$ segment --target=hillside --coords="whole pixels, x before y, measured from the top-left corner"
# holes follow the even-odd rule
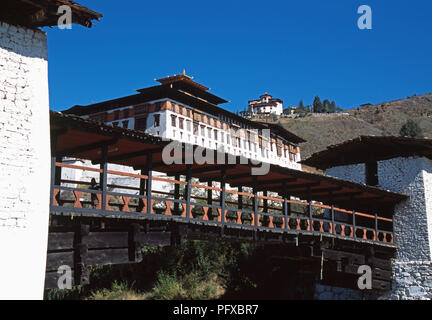
[[[304,159],[308,157],[313,153],[321,150],[332,144],[336,144],[361,135],[399,135],[399,131],[402,125],[410,118],[418,122],[423,131],[425,137],[432,138],[432,94],[410,97],[405,99],[388,102],[384,102],[376,105],[368,105],[345,111],[350,115],[326,116],[327,115],[318,116],[308,116],[304,118],[295,118],[297,119],[285,118],[279,119],[277,123],[308,141],[302,145],[302,158]]]

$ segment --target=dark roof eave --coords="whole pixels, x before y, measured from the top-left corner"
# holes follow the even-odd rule
[[[341,143],[329,146],[323,150],[313,154],[307,159],[301,161],[301,163],[310,166],[324,170],[336,166],[357,164],[367,162],[366,156],[357,156],[347,159],[350,154],[359,153],[363,148],[379,147],[374,155],[374,160],[381,161],[396,157],[419,156],[424,156],[432,159],[432,139],[422,139],[391,136],[361,136],[356,138],[345,141]],[[399,148],[404,145],[404,148]]]
[[[67,0],[2,0],[0,3],[0,20],[13,25],[18,25],[29,28],[36,28],[48,26],[50,27],[58,25],[58,18],[57,9],[62,5],[66,5],[70,7],[72,11],[72,23],[80,24],[86,27],[92,27],[92,20],[99,20],[102,16],[102,14],[91,10],[73,1]]]

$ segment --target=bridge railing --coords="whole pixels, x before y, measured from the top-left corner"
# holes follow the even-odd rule
[[[393,243],[392,219],[381,217],[376,214],[371,214],[347,210],[311,201],[294,200],[287,197],[273,197],[253,193],[224,189],[219,187],[172,179],[139,174],[107,170],[107,174],[139,179],[141,187],[126,186],[106,184],[106,190],[97,190],[89,189],[90,181],[63,180],[59,177],[52,187],[51,211],[68,212],[72,214],[95,214],[99,216],[120,216],[137,217],[155,220],[181,220],[181,221],[277,232],[312,234],[356,240],[362,240],[380,243]],[[159,191],[152,188],[148,193],[145,186],[149,186],[149,180],[173,185],[174,192]],[[102,169],[56,162],[56,167],[87,171],[103,174]],[[190,192],[192,188],[207,192],[207,197],[194,195]],[[219,197],[214,200],[213,193],[219,193]],[[113,190],[128,190],[128,192],[118,192]],[[180,192],[181,185],[185,190]]]

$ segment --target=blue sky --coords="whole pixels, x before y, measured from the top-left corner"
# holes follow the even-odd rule
[[[285,106],[297,105],[300,99],[309,105],[316,95],[333,100],[343,108],[352,108],[364,103],[377,103],[413,95],[432,92],[432,43],[431,39],[432,23],[432,1],[372,0],[355,1],[347,0],[320,1],[316,0],[288,1],[261,0],[175,1],[149,1],[77,0],[82,4],[105,15],[91,30],[74,24],[73,30],[48,29],[49,74],[51,109],[62,110],[77,104],[83,105],[133,94],[134,90],[158,84],[153,79],[179,73],[184,69],[198,82],[211,88],[211,92],[231,102],[223,107],[232,111],[243,110],[251,100],[266,92],[284,100]],[[359,30],[357,8],[365,3],[372,8],[373,30]]]

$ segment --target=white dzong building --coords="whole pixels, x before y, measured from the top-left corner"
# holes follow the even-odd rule
[[[248,102],[249,107],[249,111],[254,115],[268,115],[272,114],[277,115],[281,115],[283,112],[283,101],[279,99],[274,98],[266,92],[265,94],[261,96],[256,100],[252,100]]]

